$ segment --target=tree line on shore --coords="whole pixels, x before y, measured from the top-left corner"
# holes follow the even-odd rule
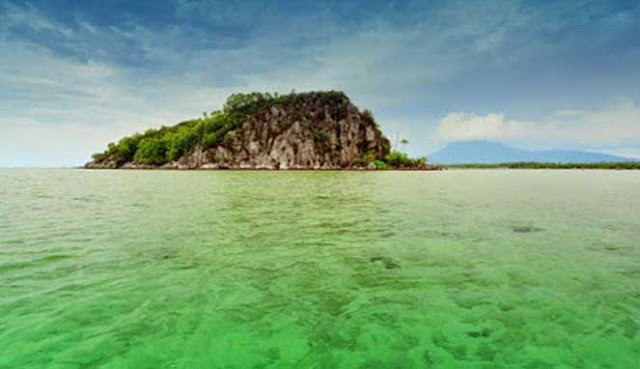
[[[626,162],[608,162],[586,163],[559,163],[537,162],[514,162],[490,164],[474,163],[445,165],[448,168],[477,169],[552,169],[606,169],[629,170],[636,170],[640,169],[640,161],[628,161]]]

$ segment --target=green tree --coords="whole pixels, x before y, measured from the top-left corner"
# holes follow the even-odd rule
[[[141,140],[137,151],[134,158],[135,161],[142,164],[146,164],[161,165],[167,162],[166,157],[166,153],[167,149],[166,144],[161,137],[152,137]]]
[[[408,140],[403,138],[402,140],[401,138],[400,144],[403,148],[403,150],[405,146],[406,147],[409,143],[409,141]]]

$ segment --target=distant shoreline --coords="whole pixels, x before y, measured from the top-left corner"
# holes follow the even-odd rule
[[[534,162],[516,162],[489,164],[474,163],[462,164],[458,164],[442,165],[446,168],[455,169],[598,169],[621,170],[640,170],[640,161],[630,161],[628,162],[609,162],[587,163],[556,163]]]

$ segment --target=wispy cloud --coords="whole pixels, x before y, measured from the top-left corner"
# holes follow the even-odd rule
[[[57,22],[53,21],[47,17],[36,7],[30,4],[23,6],[18,6],[10,2],[1,5],[0,14],[0,18],[2,21],[0,27],[5,32],[12,29],[28,29],[37,32],[48,32],[61,35],[66,37],[70,37],[74,34],[71,29]]]

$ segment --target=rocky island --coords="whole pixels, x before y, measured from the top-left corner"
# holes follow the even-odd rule
[[[434,169],[426,165],[426,158],[411,159],[405,154],[391,150],[390,142],[380,130],[369,110],[359,110],[344,93],[335,91],[322,92],[294,93],[284,95],[262,93],[234,94],[229,97],[221,110],[203,114],[203,117],[122,138],[118,143],[110,143],[105,151],[93,155],[93,161],[86,164],[84,168],[99,169],[125,168],[130,169]]]

